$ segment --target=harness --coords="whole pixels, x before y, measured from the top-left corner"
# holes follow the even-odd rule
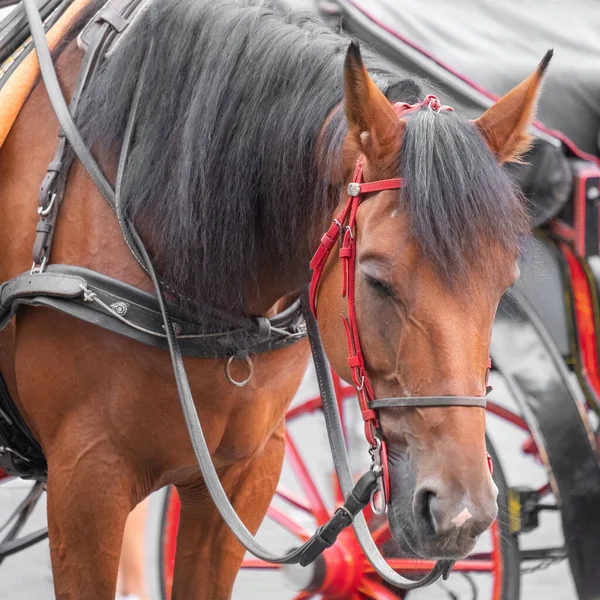
[[[58,147],[40,198],[40,222],[32,271],[3,284],[0,293],[0,326],[6,323],[20,304],[48,306],[137,339],[169,349],[182,410],[199,467],[214,504],[233,533],[246,549],[260,559],[277,564],[308,564],[335,542],[340,532],[352,524],[367,558],[381,577],[394,586],[409,590],[429,584],[441,576],[448,577],[453,561],[441,560],[421,580],[411,581],[397,574],[386,562],[377,549],[361,511],[378,490],[382,495],[384,509],[389,497],[389,476],[386,451],[376,411],[392,406],[424,407],[437,406],[462,406],[485,407],[485,397],[409,397],[376,399],[366,371],[358,333],[354,283],[356,245],[354,237],[356,213],[363,196],[373,192],[402,188],[402,179],[395,179],[364,183],[363,178],[363,157],[358,160],[353,180],[348,187],[348,202],[325,234],[311,262],[314,272],[309,292],[303,293],[299,303],[273,319],[248,319],[240,330],[216,331],[210,343],[211,356],[236,356],[231,350],[243,348],[240,356],[289,344],[308,334],[316,370],[331,449],[345,503],[306,543],[282,556],[275,555],[258,543],[239,518],[220,483],[198,418],[182,358],[184,352],[197,356],[206,341],[206,332],[197,333],[203,343],[195,346],[194,324],[186,322],[165,299],[165,286],[158,277],[144,244],[119,204],[120,188],[134,131],[140,91],[146,65],[142,66],[130,112],[120,154],[115,189],[109,184],[81,137],[63,97],[46,42],[43,26],[35,0],[23,0],[45,85],[61,128]],[[72,159],[65,151],[69,145],[115,213],[127,242],[138,261],[151,278],[156,293],[155,297],[112,279],[84,269],[62,265],[47,265],[59,200],[56,190],[64,192],[63,171]],[[344,319],[349,353],[348,362],[352,372],[373,460],[370,469],[354,484],[329,368],[319,335],[316,319],[316,303],[319,280],[328,257],[341,235],[340,254],[344,267],[343,295],[348,300],[348,315]],[[138,0],[111,0],[94,18],[96,33],[84,35],[89,45],[72,105],[77,102],[81,89],[109,47],[107,36],[114,41],[139,10]],[[423,107],[419,105],[395,105],[399,116]],[[433,110],[443,110],[436,98],[428,95],[423,104]]]

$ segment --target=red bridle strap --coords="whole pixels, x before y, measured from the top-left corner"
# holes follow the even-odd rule
[[[378,428],[377,415],[375,411],[369,408],[369,403],[375,396],[365,368],[364,359],[361,349],[357,323],[355,297],[355,276],[356,244],[354,234],[357,210],[364,194],[387,190],[400,189],[404,183],[402,178],[396,178],[364,183],[363,178],[364,156],[360,156],[357,162],[353,180],[348,186],[348,201],[323,237],[310,265],[313,271],[310,289],[310,303],[313,314],[317,315],[316,299],[319,283],[327,260],[333,247],[344,232],[339,251],[344,273],[342,295],[348,299],[348,315],[343,315],[348,351],[348,362],[352,375],[353,382],[357,390],[362,417],[365,422],[365,435],[372,446],[376,446],[375,432]]]
[[[389,476],[385,444],[379,431],[379,425],[376,411],[370,408],[369,404],[374,398],[374,393],[365,368],[364,358],[361,349],[357,323],[355,297],[356,244],[354,233],[358,207],[365,194],[387,190],[400,189],[404,183],[402,178],[389,179],[365,183],[363,179],[364,156],[361,155],[357,162],[352,182],[348,186],[348,199],[345,205],[322,238],[321,242],[310,263],[313,274],[310,286],[310,304],[313,315],[317,316],[316,298],[320,280],[331,251],[343,232],[343,236],[339,252],[343,267],[343,284],[342,295],[348,300],[348,315],[342,314],[348,350],[348,364],[357,393],[361,414],[364,421],[366,439],[373,449],[379,449],[382,472],[384,501],[388,501],[390,493]]]
[[[347,191],[349,196],[358,196],[374,192],[386,190],[399,189],[403,186],[403,178],[394,178],[392,179],[388,179],[365,183],[353,182],[348,185]]]

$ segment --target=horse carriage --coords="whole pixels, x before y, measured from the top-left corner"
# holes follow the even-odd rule
[[[325,280],[315,282],[311,308],[316,306],[316,296],[320,293],[319,307],[325,312],[325,318],[319,314],[319,322],[330,323],[329,319],[339,319],[339,310],[334,318],[327,313],[332,294],[339,295],[338,284],[344,279],[348,306],[343,308],[350,355],[354,361],[346,369],[346,348],[337,358],[336,347],[331,341],[331,333],[322,332],[329,359],[345,379],[355,384],[347,385],[333,372],[329,382],[326,380],[327,362],[319,358],[319,342],[311,338],[317,360],[320,395],[305,394],[303,401],[296,401],[286,413],[286,430],[278,432],[280,441],[285,437],[285,458],[295,489],[280,484],[275,491],[267,486],[267,493],[261,493],[256,486],[251,487],[259,503],[263,503],[269,519],[298,540],[288,546],[298,546],[305,550],[297,556],[302,565],[277,563],[299,562],[289,560],[274,559],[234,524],[238,537],[261,558],[243,557],[238,548],[236,551],[243,572],[261,573],[261,577],[275,576],[273,572],[281,568],[284,577],[296,591],[283,593],[276,582],[272,598],[294,597],[297,600],[349,598],[371,600],[412,596],[414,582],[427,584],[442,574],[450,597],[491,597],[495,600],[512,600],[520,597],[521,572],[530,568],[529,563],[542,567],[567,558],[578,597],[583,600],[594,600],[600,596],[600,571],[596,557],[600,554],[600,519],[597,507],[600,506],[600,455],[598,449],[598,414],[600,414],[600,347],[596,338],[600,326],[600,259],[599,258],[600,223],[598,218],[598,190],[600,189],[600,161],[592,153],[589,137],[582,144],[589,152],[583,152],[567,137],[536,122],[532,126],[535,138],[523,162],[509,163],[508,168],[531,202],[536,234],[528,242],[521,262],[522,277],[511,283],[510,289],[502,296],[494,321],[489,351],[492,371],[491,384],[502,383],[515,401],[511,409],[493,393],[488,396],[485,408],[491,418],[500,420],[521,432],[522,450],[529,460],[539,462],[547,474],[547,482],[532,487],[509,487],[510,470],[506,474],[502,465],[503,448],[498,452],[493,445],[493,436],[485,439],[498,492],[498,516],[469,555],[420,551],[421,558],[412,557],[390,524],[383,510],[390,499],[399,496],[398,485],[391,476],[391,492],[386,474],[388,460],[383,453],[379,454],[383,440],[375,436],[375,443],[366,435],[373,455],[372,467],[366,471],[378,476],[369,483],[368,494],[353,504],[349,496],[353,488],[357,498],[362,464],[360,458],[352,464],[352,472],[339,455],[343,453],[336,435],[352,449],[365,447],[365,441],[358,439],[356,422],[368,424],[373,418],[368,408],[379,402],[382,411],[401,411],[404,418],[416,405],[418,413],[430,414],[427,411],[449,411],[448,415],[461,413],[461,421],[482,406],[480,394],[467,389],[421,388],[412,397],[408,388],[401,390],[400,397],[380,399],[387,393],[391,397],[399,390],[382,388],[377,379],[373,379],[375,391],[386,389],[385,392],[372,393],[369,377],[372,377],[368,361],[366,370],[360,348],[365,337],[365,359],[373,361],[366,353],[374,346],[370,332],[361,324],[361,335],[352,333],[356,320],[367,319],[368,313],[361,312],[360,303],[366,300],[360,281],[356,285],[357,308],[350,307],[354,302],[354,283],[347,274],[356,268],[354,263],[346,265],[346,274],[335,277],[335,292],[327,292],[330,275],[325,268]],[[31,272],[24,280],[35,288],[24,291],[10,281],[2,287],[0,296],[0,326],[5,325],[14,315],[17,305],[30,316],[40,306],[70,315],[61,319],[75,318],[91,323],[91,332],[99,326],[109,334],[102,338],[113,353],[122,349],[113,345],[112,337],[129,336],[137,340],[127,347],[132,354],[144,350],[139,341],[159,347],[160,360],[163,361],[168,342],[173,357],[182,406],[186,410],[185,371],[181,374],[181,361],[177,362],[178,346],[172,342],[179,340],[185,355],[206,356],[193,350],[195,331],[191,327],[199,316],[179,311],[169,282],[162,282],[171,303],[167,310],[161,285],[145,248],[142,237],[151,249],[163,275],[169,262],[164,262],[152,240],[152,229],[144,229],[139,213],[137,214],[141,237],[129,222],[118,202],[113,202],[117,215],[125,223],[122,234],[139,263],[156,283],[156,288],[139,283],[145,276],[134,261],[135,276],[131,278],[127,269],[118,277],[110,264],[99,267],[92,260],[65,251],[65,237],[57,235],[57,249],[53,249],[52,262],[60,265],[61,262],[88,268],[67,270],[62,273],[51,263],[49,266],[52,233],[38,248]],[[402,82],[404,77],[418,76],[427,80],[427,90],[452,104],[455,110],[474,119],[495,109],[498,114],[503,102],[452,69],[400,33],[403,29],[394,22],[395,2],[370,3],[358,0],[341,0],[321,3],[321,15],[335,31],[341,30],[378,51],[393,66],[394,82]],[[68,143],[62,135],[40,195],[40,223],[47,224],[37,229],[38,236],[57,223],[57,213],[53,210],[61,201],[51,200],[66,192],[66,171],[62,167],[74,160],[68,151],[69,144],[91,177],[111,202],[115,196],[101,169],[95,170],[95,163],[81,147],[56,97],[56,87],[48,64],[44,67],[44,50],[39,39],[29,40],[30,26],[35,34],[36,12],[31,0],[24,1],[25,10],[14,10],[0,30],[1,84],[4,84],[30,54],[34,42],[42,64],[42,76],[52,98],[51,100]],[[35,436],[15,408],[15,387],[8,379],[12,376],[6,372],[7,359],[0,364],[7,382],[0,378],[0,465],[8,474],[37,480],[27,497],[8,520],[3,541],[0,543],[0,561],[42,540],[47,534],[46,530],[20,535],[50,478],[47,465],[37,437],[39,422],[33,417]],[[250,390],[257,378],[261,377],[259,363],[252,356],[267,349],[276,353],[288,347],[295,348],[297,340],[307,335],[302,317],[311,331],[311,312],[299,313],[297,302],[278,314],[257,322],[262,329],[253,331],[251,350],[248,352],[248,336],[241,336],[247,352],[231,354],[231,348],[240,346],[240,340],[235,338],[236,329],[220,315],[219,326],[228,326],[225,351],[211,359],[224,361],[224,383],[233,389]],[[91,58],[86,64],[92,74],[82,76],[76,84],[74,76],[68,80],[78,88],[71,101],[71,111],[76,115],[80,92],[85,97],[86,85],[97,93],[94,88],[94,70],[102,64],[102,54],[116,51],[115,60],[120,69],[126,68],[119,45],[131,51],[126,34],[120,37],[130,23],[146,19],[146,26],[157,26],[149,9],[145,15],[138,2],[108,2],[108,11],[98,7],[92,26],[77,30],[80,46],[87,47]],[[140,74],[132,89],[115,87],[115,82],[105,78],[103,83],[127,96],[127,109],[115,118],[114,126],[120,127],[118,142],[124,159],[115,163],[111,179],[116,180],[117,198],[120,184],[123,183],[127,165],[140,165],[144,157],[135,153],[137,146],[150,143],[142,138],[143,123],[150,123],[143,104],[150,101],[143,84],[157,75],[151,62],[145,60],[141,54],[130,60],[137,61],[135,68]],[[179,578],[179,591],[172,597],[195,598],[225,598],[229,592],[222,580],[202,597],[192,593],[193,576],[182,576],[181,568],[178,576],[175,564],[181,510],[176,488],[172,486],[164,496],[160,526],[158,570],[160,574],[162,598],[170,599],[173,580]],[[382,171],[374,177],[372,170],[362,181],[361,167],[357,166],[354,179],[349,184],[358,186],[357,196],[349,186],[348,197],[342,196],[350,209],[329,228],[329,236],[341,234],[343,248],[352,244],[358,225],[366,228],[365,221],[354,225],[352,198],[361,198],[361,187],[373,182],[370,194],[384,194],[406,184]],[[435,118],[444,118],[445,108],[436,99],[419,104],[410,99],[410,91],[395,83],[386,90],[387,68],[374,63],[368,67],[371,76],[393,102],[397,117],[410,121],[410,113],[435,112]],[[319,457],[314,465],[326,474],[311,472],[302,451],[311,450],[303,440],[317,429],[312,420],[324,410],[328,419],[328,433],[335,453],[337,476],[333,477],[332,467]],[[564,547],[522,548],[522,542],[529,533],[540,526],[540,516],[546,510],[560,513],[564,533]],[[354,117],[361,128],[354,142],[366,157],[367,164],[376,162],[367,130],[374,139],[378,123],[367,126],[359,122],[367,112],[346,113],[351,124]],[[79,3],[70,1],[41,3],[41,18],[48,31]],[[351,50],[346,58],[346,104],[373,100],[375,92],[371,89],[353,100],[350,80],[356,89],[367,84],[361,80],[358,70],[351,71],[353,57]],[[204,503],[212,501],[207,493],[183,484],[181,480],[164,482],[176,483],[185,503],[182,530],[190,525],[191,498],[199,493]],[[61,289],[59,293],[48,283],[36,288],[37,275],[63,275],[78,279],[76,291]],[[70,578],[63,571],[57,585],[57,598],[83,598],[77,577]],[[543,69],[527,80],[529,86],[523,100],[512,92],[512,102],[534,103]],[[283,400],[278,406],[287,406],[300,380],[298,374],[284,385]],[[484,487],[486,479],[480,472],[481,462],[461,466],[465,471],[473,472],[475,487]],[[365,518],[365,526],[373,543],[366,542],[358,522],[356,535],[347,527],[354,521],[357,522],[360,509]],[[314,260],[312,265],[317,272],[338,238],[330,242],[325,238],[320,262]],[[238,504],[235,507],[246,519],[251,519],[250,529],[257,529],[264,513],[243,513]],[[89,271],[90,268],[129,283],[128,290]],[[94,598],[110,598],[112,577],[104,576],[107,588],[100,588]],[[14,282],[22,269],[4,267],[0,275]],[[533,109],[528,106],[523,111],[527,121],[512,125],[513,129],[528,128]],[[211,376],[208,385],[216,388],[216,395],[232,394]],[[499,220],[512,214],[513,207],[506,203],[494,217]],[[17,144],[10,139],[0,155],[0,169],[2,157],[9,157]],[[397,577],[392,576],[374,557],[373,547],[385,557],[385,563]],[[444,360],[434,352],[434,369],[446,374]],[[157,52],[156,45],[164,52],[166,40],[151,42],[144,52]],[[436,514],[431,506],[431,498],[442,498],[441,492],[428,490],[427,511]],[[370,283],[386,296],[392,294],[375,276]],[[580,114],[580,109],[562,109],[554,115],[558,119],[562,113],[573,119],[573,114]],[[506,234],[500,234],[487,240],[489,254],[494,254],[494,244]],[[289,367],[302,376],[302,359],[293,359]],[[519,154],[515,149],[496,149],[495,154],[500,159],[505,150],[511,159]],[[458,579],[466,585],[465,596],[452,592]],[[106,106],[111,106],[110,99],[104,99],[106,105],[90,104],[106,118]],[[77,172],[69,177],[82,185],[80,164],[72,167]],[[427,37],[427,28],[414,28],[425,37],[420,43],[435,46]],[[93,127],[88,131],[86,141],[104,142],[102,136],[94,137]],[[404,178],[408,173],[435,173],[411,169],[411,165],[403,163]],[[396,98],[392,89],[396,84],[401,94],[407,94],[407,103],[397,102],[406,98]],[[158,160],[161,150],[148,147],[151,160]],[[279,338],[260,337],[266,327]],[[83,218],[78,212],[60,218],[70,220]],[[473,438],[477,437],[477,421],[470,422]],[[410,477],[403,480],[405,486],[419,487]],[[314,537],[308,530],[310,523],[320,528]],[[387,443],[391,447],[392,464],[398,459],[393,444]],[[200,411],[201,420],[210,422],[211,414]],[[237,567],[225,565],[234,575],[224,578],[233,581]],[[183,149],[173,146],[174,156],[181,158]],[[218,465],[222,471],[231,461],[222,459]],[[467,523],[477,510],[469,505]],[[551,98],[542,102],[542,115],[544,115],[544,106],[553,104]],[[464,450],[481,454],[475,444]],[[61,211],[69,211],[74,199],[69,200]],[[197,146],[184,145],[186,151],[199,151]],[[280,470],[275,468],[275,478],[269,475],[269,481],[274,484]],[[198,441],[191,432],[195,452],[198,452]],[[48,437],[43,444],[45,453],[51,447]],[[329,111],[337,104],[329,99],[331,105],[325,113],[330,121]],[[336,406],[340,416],[332,417],[332,406]],[[8,337],[0,337],[0,344],[9,345]],[[95,554],[84,554],[82,560],[90,561]],[[311,252],[318,246],[318,238],[311,242]],[[275,499],[267,510],[268,500],[274,491]],[[318,223],[325,223],[331,215],[331,210]],[[305,213],[303,218],[316,219],[314,213]],[[115,220],[110,210],[102,218]],[[335,529],[335,535],[328,537],[327,527]],[[163,411],[177,405],[162,403]],[[481,362],[481,357],[471,354],[474,363]],[[181,536],[189,553],[189,539]],[[364,461],[365,452],[353,450]],[[0,358],[9,351],[0,346]],[[139,140],[131,133],[137,125]],[[130,203],[127,210],[142,210]],[[187,462],[184,467],[187,477],[191,467]],[[461,459],[461,452],[453,455],[455,462]],[[139,403],[142,398],[128,387]],[[79,503],[90,496],[77,495]],[[89,315],[89,304],[96,310],[91,317]],[[155,292],[158,301],[144,292]],[[356,398],[359,394],[360,411],[356,408]],[[567,123],[563,129],[572,130],[572,123]],[[45,334],[53,341],[57,333]],[[381,418],[387,440],[386,421]],[[169,320],[169,312],[175,315],[175,322]],[[272,395],[278,387],[266,388]],[[164,394],[173,401],[173,391]],[[204,240],[209,252],[211,239]],[[493,151],[493,140],[485,138]],[[132,195],[131,182],[125,192]],[[494,263],[496,270],[502,261],[500,258]],[[68,337],[69,331],[62,328],[62,335]],[[30,404],[24,415],[35,409]],[[196,427],[188,422],[188,428],[193,432]],[[146,291],[132,290],[132,284]],[[485,330],[485,318],[478,323]],[[236,397],[236,401],[248,401],[248,398]],[[201,582],[202,568],[195,582]],[[58,174],[59,188],[53,187]],[[454,453],[447,445],[441,450]],[[198,115],[188,115],[192,123]],[[284,369],[275,362],[270,367]],[[127,250],[117,244],[118,252]],[[26,118],[33,120],[31,109]],[[114,37],[105,42],[105,34]],[[111,469],[122,465],[118,460]],[[559,130],[562,123],[552,123]],[[205,475],[207,481],[211,480],[210,472]],[[494,183],[502,187],[502,179]],[[112,367],[117,369],[119,357]],[[72,510],[71,502],[64,510]],[[241,428],[243,437],[249,433]],[[185,139],[185,129],[179,135]],[[276,164],[281,169],[287,163]],[[35,331],[45,323],[35,325]],[[310,554],[311,560],[301,558]],[[458,328],[465,324],[456,321]],[[291,171],[283,171],[291,178]],[[74,377],[70,371],[64,376]],[[397,591],[402,584],[405,591]],[[43,86],[38,86],[38,97]],[[152,391],[144,388],[145,395]],[[524,89],[522,84],[514,90]],[[482,123],[479,130],[486,131]],[[4,256],[0,254],[0,267]],[[231,518],[221,513],[231,523]],[[153,107],[160,112],[160,105]],[[279,154],[286,153],[279,147]],[[358,212],[358,200],[354,212]],[[176,423],[180,431],[182,423]],[[218,18],[213,24],[219,26]],[[62,556],[57,561],[60,567]],[[40,103],[40,97],[33,100]]]

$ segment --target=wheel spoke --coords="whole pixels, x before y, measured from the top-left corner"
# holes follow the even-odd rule
[[[372,532],[372,536],[377,545],[380,546],[386,542],[391,538],[391,534],[388,523],[386,521]]]
[[[294,596],[293,600],[310,600],[316,596],[312,593],[303,591],[304,592],[301,592],[295,596]]]
[[[487,411],[515,425],[524,431],[529,432],[529,428],[524,419],[515,413],[488,399],[486,407]]]
[[[391,591],[381,583],[381,582],[366,576],[360,585],[360,591],[365,594],[365,598],[380,600],[398,600],[397,594]]]
[[[310,506],[300,498],[281,484],[278,484],[275,494],[279,497],[295,507],[307,513],[312,514]]]
[[[253,558],[249,558],[243,560],[241,568],[244,569],[267,570],[273,570],[280,569],[281,565],[270,563],[259,559]]]
[[[493,581],[493,600],[498,600],[502,597],[503,575],[504,566],[501,548],[501,541],[499,523],[496,519],[492,524],[490,528],[492,539],[492,559]]]
[[[293,535],[304,541],[308,540],[310,538],[310,534],[299,524],[292,520],[293,519],[276,507],[270,506],[267,513],[268,517]]]
[[[541,487],[537,490],[538,498],[540,499],[549,494],[553,493],[550,483],[546,483]]]
[[[286,430],[286,458],[290,463],[295,474],[306,496],[312,512],[319,526],[328,521],[329,517],[328,512],[312,478],[297,449],[289,433]]]
[[[322,407],[321,397],[317,397],[309,400],[291,408],[290,408],[286,414],[286,422],[294,419],[299,416],[306,414],[311,414]]]
[[[399,572],[410,573],[419,573],[431,570],[435,565],[435,561],[418,559],[402,558],[386,558],[386,562],[395,570]],[[494,560],[476,560],[464,559],[466,560],[457,561],[453,567],[453,571],[458,572],[492,572],[494,569]],[[365,570],[370,573],[376,572],[371,565],[366,565]]]

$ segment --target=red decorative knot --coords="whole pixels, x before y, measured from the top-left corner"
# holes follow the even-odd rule
[[[451,106],[442,105],[437,97],[431,94],[430,94],[425,97],[423,101],[415,104],[399,103],[394,104],[393,107],[399,118],[407,114],[423,108],[428,108],[434,112],[447,111],[453,112],[454,110]]]
[[[439,100],[435,95],[430,94],[425,97],[422,103],[422,107],[428,108],[435,112],[439,112],[443,110],[453,112],[453,108],[449,106],[442,105]]]

